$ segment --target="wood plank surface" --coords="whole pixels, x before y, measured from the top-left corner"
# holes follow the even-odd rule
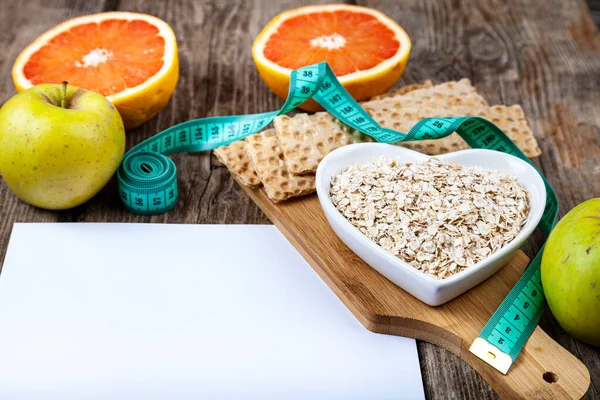
[[[367,0],[354,2],[379,9],[400,23],[413,39],[413,53],[400,83],[407,84],[430,78],[437,82],[467,77],[491,103],[522,103],[544,154],[534,162],[545,174],[556,191],[561,203],[561,216],[578,203],[600,195],[600,112],[600,38],[584,0]],[[0,16],[0,104],[15,93],[10,74],[13,62],[21,50],[43,31],[69,18],[100,11],[123,10],[150,13],[167,21],[176,33],[180,50],[181,78],[173,99],[156,118],[128,133],[128,148],[163,129],[192,118],[276,110],[282,103],[266,89],[255,69],[250,50],[253,39],[272,17],[282,11],[305,3],[291,0],[280,1],[108,0],[91,2],[82,0],[2,0]],[[268,219],[209,153],[173,155],[179,170],[180,200],[175,210],[161,216],[143,217],[127,213],[119,204],[114,179],[90,202],[70,211],[50,212],[33,208],[16,199],[0,180],[0,263],[4,257],[13,222],[33,221],[89,221],[177,223],[269,223]],[[427,398],[461,399],[466,398],[491,399],[497,396],[472,368],[451,353],[436,346],[420,342],[418,347]],[[586,364],[593,378],[587,398],[600,399],[600,350],[577,341],[566,334],[547,310],[541,322],[542,329]],[[541,246],[544,238],[536,233],[523,250],[531,257]]]

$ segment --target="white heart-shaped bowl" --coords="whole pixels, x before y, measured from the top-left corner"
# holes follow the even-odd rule
[[[530,209],[527,222],[514,240],[484,260],[465,270],[445,279],[437,279],[417,270],[382,248],[364,235],[347,220],[336,208],[330,199],[330,182],[333,177],[352,164],[369,162],[379,157],[383,156],[413,163],[425,161],[431,157],[399,146],[379,143],[361,143],[342,147],[328,154],[319,164],[316,175],[316,187],[319,200],[326,217],[334,231],[345,244],[369,265],[397,285],[422,301],[433,306],[440,305],[456,297],[482,282],[500,269],[523,244],[531,234],[542,217],[546,199],[546,193],[543,181],[537,171],[528,163],[514,156],[491,150],[471,149],[435,156],[445,162],[455,162],[460,165],[481,167],[490,170],[497,170],[517,177],[518,181],[530,194]]]

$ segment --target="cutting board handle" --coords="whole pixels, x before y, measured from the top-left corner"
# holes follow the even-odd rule
[[[521,353],[506,375],[501,373],[468,351],[472,341],[460,337],[457,333],[423,321],[403,318],[383,318],[372,315],[375,321],[362,318],[362,314],[360,320],[366,328],[374,332],[414,338],[437,345],[455,354],[472,366],[503,399],[581,399],[585,394],[590,384],[590,373],[582,362],[552,339],[538,326],[534,331]],[[521,253],[520,258],[527,257]]]

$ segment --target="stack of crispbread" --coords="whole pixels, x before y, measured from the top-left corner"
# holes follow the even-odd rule
[[[271,200],[280,201],[315,191],[315,172],[319,163],[325,155],[337,148],[358,141],[345,126],[327,112],[318,112],[312,115],[298,114],[292,117],[282,116],[275,118],[274,128],[249,136],[244,140],[216,149],[214,154],[222,161],[241,184],[255,188],[262,184]],[[540,156],[541,152],[520,106],[489,105],[475,90],[468,79],[434,85],[429,81],[404,87],[362,103],[363,107],[381,126],[406,133],[419,121],[425,118],[457,115],[466,116],[481,116],[495,123],[519,146],[528,157]],[[465,149],[469,147],[456,133],[443,139],[402,143],[400,145],[431,155],[435,155]]]

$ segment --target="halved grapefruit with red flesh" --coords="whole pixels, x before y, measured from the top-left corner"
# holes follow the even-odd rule
[[[253,46],[253,56],[260,74],[270,89],[283,99],[287,96],[290,72],[294,69],[324,61],[328,62],[333,71],[344,86],[356,100],[364,100],[384,92],[396,82],[404,71],[410,53],[411,43],[407,34],[399,25],[379,11],[364,7],[345,5],[325,5],[304,7],[279,14],[266,26],[256,39]],[[301,108],[313,111],[320,108],[314,101],[302,104]]]
[[[20,91],[41,83],[60,83],[67,80],[70,84],[98,92],[107,97],[119,110],[127,128],[139,125],[153,116],[165,106],[172,94],[178,79],[178,63],[176,39],[172,29],[163,21],[150,15],[122,12],[111,12],[80,17],[64,22],[43,34],[22,52],[17,59],[13,68],[13,77],[16,87]]]

